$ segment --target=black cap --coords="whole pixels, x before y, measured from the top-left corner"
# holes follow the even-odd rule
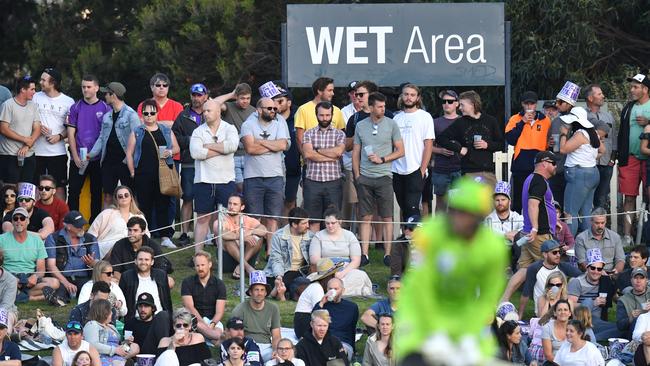
[[[538,98],[537,94],[535,92],[531,91],[527,91],[523,93],[521,97],[521,103],[534,102],[532,103],[537,102]]]
[[[557,107],[555,101],[556,100],[548,100],[550,101],[545,101],[542,108],[544,109],[549,108],[553,108],[557,109]]]
[[[155,309],[156,308],[155,301],[153,297],[150,293],[145,292],[139,295],[136,303],[136,307],[137,307],[142,304],[150,305],[151,306]]]
[[[438,95],[441,100],[445,95],[450,96],[457,100],[459,99],[458,95],[454,90],[446,89],[448,90],[444,90],[440,91]]]
[[[64,224],[70,224],[79,229],[83,228],[83,226],[87,224],[87,222],[83,216],[79,211],[69,211],[65,216],[63,220]]]
[[[535,157],[534,163],[537,164],[543,161],[550,161],[556,163],[557,163],[558,159],[558,158],[553,152],[547,151],[542,151],[538,153],[537,153]]]
[[[404,228],[406,229],[413,230],[418,226],[420,226],[420,223],[421,219],[419,215],[413,215],[409,217],[408,217],[405,223],[404,224]]]
[[[228,321],[226,325],[226,328],[229,329],[244,329],[244,323],[242,319],[238,317],[231,317]]]
[[[356,86],[359,81],[355,80],[356,81],[351,81],[348,85],[348,92],[356,90]]]
[[[281,97],[287,97],[290,101],[292,98],[292,94],[291,92],[283,82],[278,80],[274,80],[273,83],[280,93],[280,94],[277,95],[272,98],[276,98]]]
[[[60,72],[57,70],[51,67],[50,67],[43,69],[43,72],[47,73],[51,78],[55,80],[60,84],[62,80],[62,76]]]
[[[635,76],[628,78],[627,79],[628,82],[636,82],[641,84],[649,88],[650,88],[650,79],[647,75],[641,74],[636,74]]]

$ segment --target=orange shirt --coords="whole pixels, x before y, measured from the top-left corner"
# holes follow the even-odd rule
[[[239,233],[239,217],[226,214],[223,220],[223,232],[234,232]],[[244,227],[245,231],[252,231],[260,225],[260,221],[252,217],[243,214],[244,220]]]
[[[525,122],[521,133],[519,136],[515,145],[515,149],[513,159],[517,158],[521,150],[532,150],[543,151],[548,149],[548,135],[551,124],[550,118],[540,113],[537,113],[536,119],[533,124]],[[512,130],[521,121],[523,117],[521,113],[517,113],[510,118],[505,129],[506,134]],[[509,140],[507,134],[505,139]]]

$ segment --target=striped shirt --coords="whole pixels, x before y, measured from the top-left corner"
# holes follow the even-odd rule
[[[336,129],[331,124],[328,128],[323,130],[318,126],[306,131],[304,135],[303,144],[311,143],[314,149],[327,149],[336,147],[345,143],[345,134],[343,131]],[[339,179],[342,177],[340,160],[335,161],[319,162],[306,159],[307,172],[306,173],[306,178],[314,181],[323,182],[327,182]]]

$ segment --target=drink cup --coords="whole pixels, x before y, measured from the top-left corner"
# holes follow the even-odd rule
[[[602,298],[607,298],[607,293],[605,293],[601,292],[600,294],[599,292],[599,297]]]
[[[85,161],[87,160],[87,156],[88,150],[86,147],[81,147],[80,150],[80,155],[79,153],[80,159],[81,161]]]
[[[480,135],[474,135],[473,138],[474,143],[478,142],[482,140],[482,136]]]
[[[520,247],[528,243],[529,241],[528,236],[525,235],[516,241],[516,244]]]
[[[155,360],[156,355],[150,354],[140,354],[136,356],[138,366],[154,366]]]
[[[335,299],[337,293],[336,290],[332,289],[328,291],[327,296],[327,300],[331,302],[332,301]]]
[[[128,330],[125,330],[124,333],[124,338],[127,339],[133,336],[132,331]]]
[[[24,156],[17,156],[17,163],[19,167],[20,167],[24,166],[25,158]]]
[[[558,134],[552,134],[553,142],[554,142],[553,151],[555,152],[559,152],[560,146],[560,135]]]
[[[364,147],[364,149],[366,153],[366,155],[370,155],[374,153],[373,147],[372,145],[368,145]]]
[[[160,146],[158,147],[159,153],[159,158],[163,159],[164,155],[166,148],[165,146]]]

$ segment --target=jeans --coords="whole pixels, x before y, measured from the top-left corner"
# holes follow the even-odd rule
[[[600,175],[599,183],[594,194],[594,200],[593,207],[600,207],[605,208],[608,204],[608,197],[610,193],[610,183],[613,173],[613,166],[605,165],[596,165]]]
[[[600,181],[598,170],[596,167],[585,167],[576,166],[572,167],[566,167],[564,172],[566,181],[564,200],[564,211],[573,216],[569,225],[574,238],[579,230],[581,232],[589,228],[590,223],[588,219],[582,219],[579,223],[576,216],[587,216],[591,213],[595,191]]]

